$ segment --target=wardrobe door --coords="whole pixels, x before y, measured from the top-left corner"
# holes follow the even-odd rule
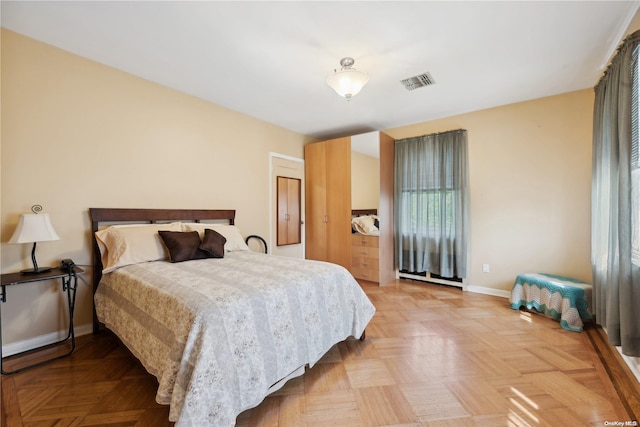
[[[325,145],[322,143],[313,143],[305,145],[305,170],[306,226],[305,230],[306,234],[305,246],[306,248],[306,258],[315,260],[326,261],[328,260],[327,232],[326,228],[327,206],[327,166]]]
[[[277,245],[281,246],[301,243],[301,219],[300,215],[301,193],[301,179],[278,176],[277,179]]]
[[[350,137],[324,141],[326,156],[326,193],[327,215],[328,255],[328,261],[341,265],[349,270],[351,263],[351,146]]]

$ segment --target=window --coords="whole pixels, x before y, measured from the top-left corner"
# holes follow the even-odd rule
[[[401,198],[401,209],[410,211],[410,221],[404,223],[400,233],[435,237],[446,236],[448,230],[450,230],[454,223],[455,204],[454,199],[454,189],[446,188],[441,190],[437,189],[425,190],[409,190],[403,191]]]
[[[466,278],[466,264],[468,216],[467,134],[465,130],[457,130],[396,141],[395,160],[395,202],[396,234],[395,238],[396,254],[399,270],[414,273],[430,272],[445,277]]]
[[[625,39],[614,56],[609,66],[595,88],[593,131],[592,218],[593,313],[597,322],[607,330],[608,339],[611,344],[621,347],[621,352],[627,356],[640,357],[640,326],[636,313],[640,300],[640,243],[640,153],[639,128],[640,120],[638,55],[640,47],[640,31],[636,31]]]

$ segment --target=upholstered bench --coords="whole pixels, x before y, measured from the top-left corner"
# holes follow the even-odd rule
[[[590,320],[591,292],[592,288],[590,284],[567,277],[538,273],[517,275],[510,297],[511,308],[517,310],[524,306],[528,309],[534,309],[548,317],[559,320],[562,328],[572,331],[583,331],[583,320]]]

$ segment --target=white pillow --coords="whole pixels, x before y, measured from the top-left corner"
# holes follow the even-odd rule
[[[154,261],[168,259],[168,253],[158,234],[158,230],[181,231],[181,222],[162,224],[149,224],[115,225],[96,232],[95,234],[98,246],[100,250],[104,274],[123,266],[143,262]]]
[[[374,223],[375,216],[360,216],[352,219],[352,225],[355,231],[362,234],[368,235],[372,234],[376,234],[379,230]]]
[[[225,252],[242,251],[248,251],[249,248],[245,242],[240,231],[236,226],[223,224],[191,223],[183,223],[182,231],[196,231],[199,233],[201,240],[204,236],[204,229],[212,229],[224,236],[226,240],[224,247]]]

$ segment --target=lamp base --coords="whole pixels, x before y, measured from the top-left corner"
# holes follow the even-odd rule
[[[38,274],[48,272],[52,270],[52,267],[43,267],[45,268],[32,269],[28,269],[20,271],[21,274]]]

